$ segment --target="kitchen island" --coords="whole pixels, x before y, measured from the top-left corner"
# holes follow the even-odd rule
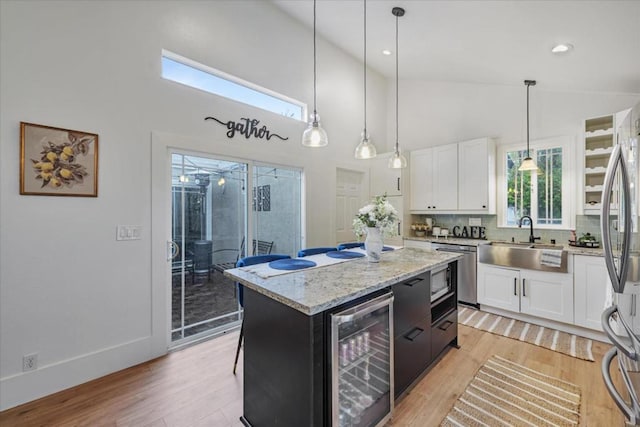
[[[227,270],[225,274],[244,285],[244,399],[243,424],[254,426],[289,425],[322,426],[339,425],[335,397],[335,369],[337,365],[336,342],[332,342],[331,315],[393,292],[395,300],[387,316],[393,320],[387,330],[387,349],[391,383],[386,399],[399,396],[449,345],[457,345],[457,317],[455,289],[455,264],[459,254],[411,249],[400,249],[383,253],[381,263],[370,263],[364,258],[265,278],[251,271],[250,267]],[[449,281],[449,289],[432,300],[431,272],[437,272],[433,282]],[[371,425],[364,416],[358,425]]]

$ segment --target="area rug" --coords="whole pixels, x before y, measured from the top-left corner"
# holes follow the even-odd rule
[[[479,370],[442,423],[442,427],[481,426],[575,426],[579,424],[581,392],[578,386],[540,373],[497,356],[492,356]]]
[[[458,322],[461,324],[492,333],[532,344],[588,361],[594,361],[592,350],[592,340],[564,332],[497,315],[466,307],[459,306]]]

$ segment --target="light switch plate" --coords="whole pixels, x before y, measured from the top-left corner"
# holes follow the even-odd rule
[[[138,225],[134,226],[118,225],[116,231],[116,240],[120,241],[129,240],[141,240],[141,231],[142,227]]]
[[[481,226],[481,218],[469,218],[469,226]]]

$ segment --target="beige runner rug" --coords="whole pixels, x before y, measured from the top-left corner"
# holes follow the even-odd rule
[[[594,361],[592,350],[592,340],[564,332],[497,315],[466,307],[459,306],[458,320],[460,324],[472,327],[499,335],[529,343],[584,360]]]
[[[581,393],[578,386],[540,373],[497,356],[492,356],[479,370],[442,423],[441,427],[486,426],[577,426],[579,422]]]

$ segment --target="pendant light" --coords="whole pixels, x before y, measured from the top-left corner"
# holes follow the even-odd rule
[[[302,145],[309,147],[323,147],[328,145],[328,138],[325,130],[320,125],[320,118],[316,110],[316,78],[317,74],[316,69],[316,0],[314,0],[313,7],[313,47],[314,69],[314,81],[313,85],[314,97],[314,107],[313,112],[310,116],[307,129],[303,132],[302,139]]]
[[[405,168],[407,165],[407,160],[400,152],[399,146],[398,131],[399,124],[398,117],[399,92],[398,87],[399,87],[398,80],[399,80],[398,73],[398,18],[404,16],[405,10],[399,7],[395,7],[392,9],[392,13],[396,18],[396,138],[394,154],[392,156],[389,160],[388,167],[394,169]]]
[[[526,111],[527,117],[527,153],[525,158],[518,169],[520,171],[534,171],[538,169],[536,164],[530,155],[529,138],[529,87],[537,85],[535,80],[525,80],[524,82],[527,88],[527,107]]]
[[[367,89],[367,75],[366,73],[367,69],[366,52],[367,54],[366,45],[366,26],[367,22],[366,15],[366,0],[363,0],[364,6],[364,50],[363,48],[364,56],[363,78],[364,86],[364,127],[361,136],[361,140],[355,150],[355,159],[368,159],[376,157],[377,153],[375,145],[369,142],[369,137],[366,124],[367,114],[367,99],[366,95]]]

